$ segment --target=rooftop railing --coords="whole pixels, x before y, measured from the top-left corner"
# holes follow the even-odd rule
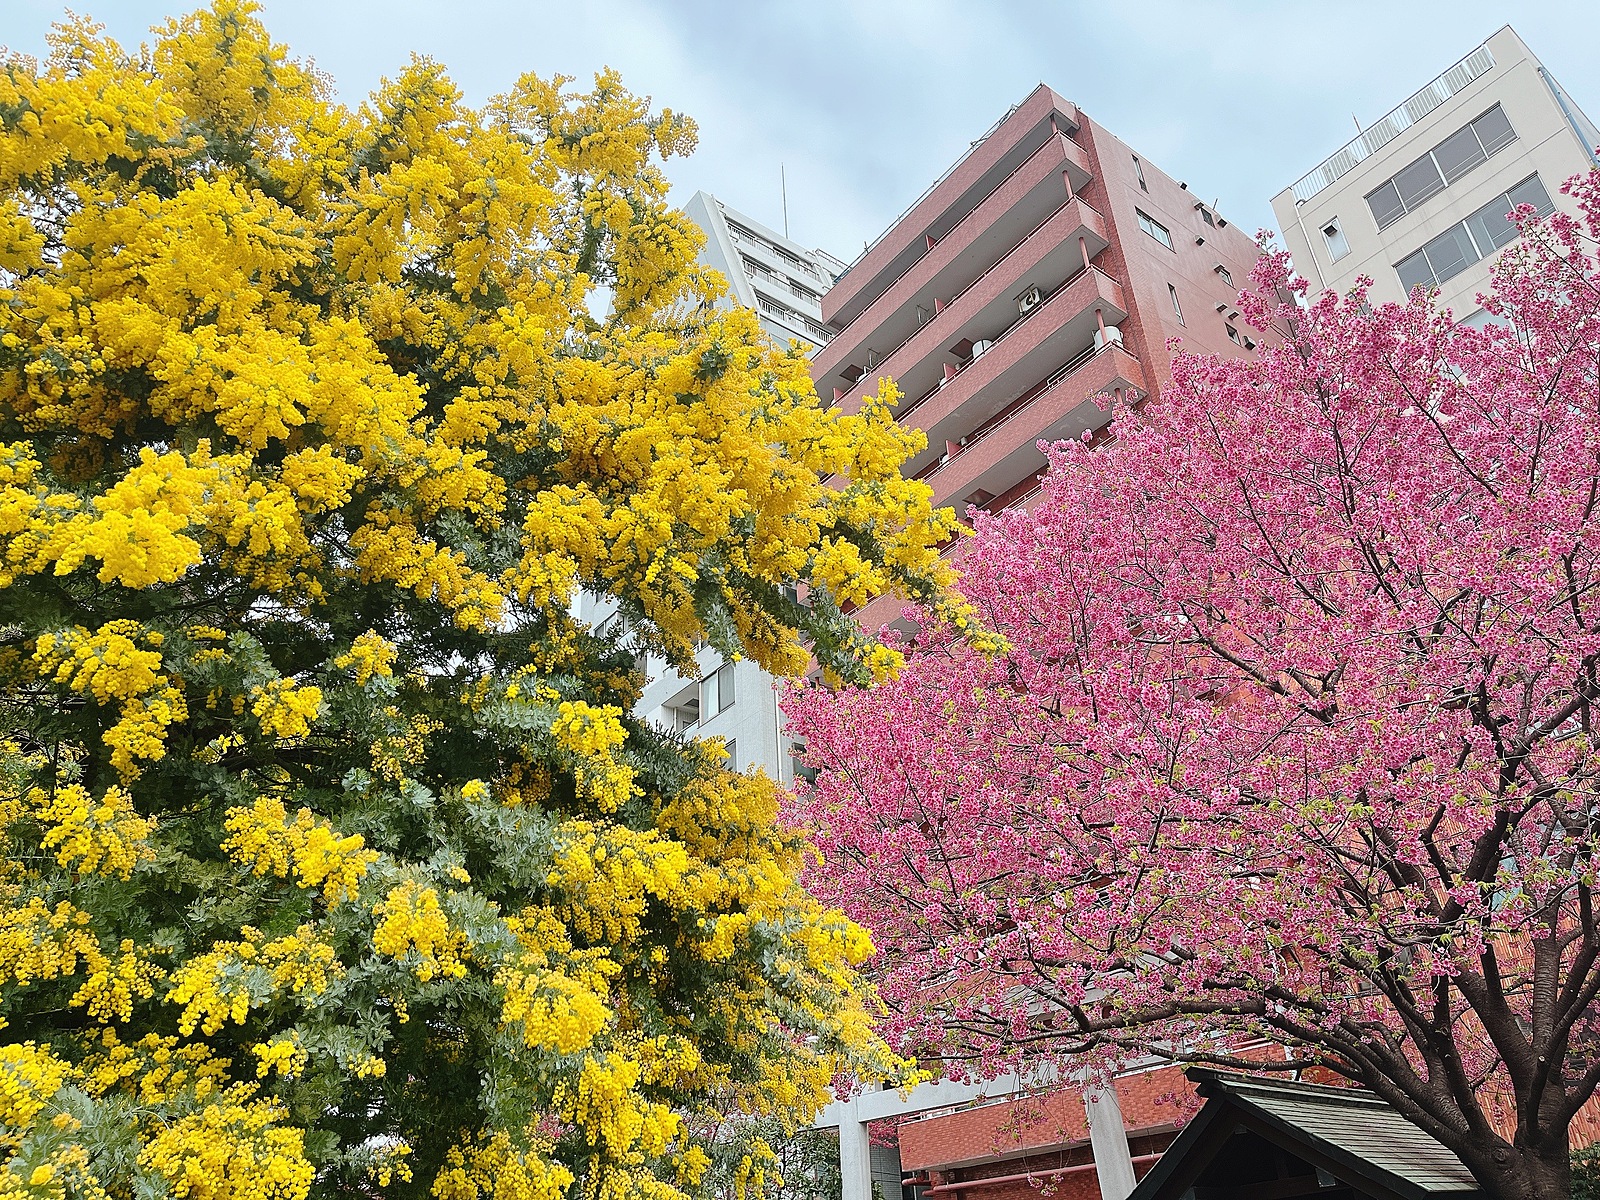
[[[1296,201],[1306,201],[1334,182],[1494,66],[1493,57],[1486,44],[1479,47],[1372,125],[1291,186]]]

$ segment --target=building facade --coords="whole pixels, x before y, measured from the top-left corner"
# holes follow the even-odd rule
[[[808,249],[740,212],[729,208],[711,194],[700,190],[691,197],[683,210],[704,232],[707,240],[698,261],[721,272],[729,282],[728,302],[756,310],[764,330],[783,346],[795,339],[808,346],[824,345],[832,333],[823,322],[819,299],[845,265],[822,249]]]
[[[1126,404],[1159,393],[1170,372],[1172,337],[1186,350],[1229,356],[1248,354],[1259,335],[1241,322],[1236,300],[1259,253],[1254,242],[1181,181],[1172,178],[1049,88],[1041,84],[985,135],[854,262],[822,297],[822,315],[834,334],[812,357],[818,393],[850,407],[887,375],[903,393],[897,419],[926,432],[928,446],[905,470],[931,485],[937,504],[994,511],[1032,500],[1046,464],[1038,442],[1101,436],[1112,416],[1089,398],[1100,393]],[[864,625],[878,627],[896,616],[896,602],[883,599],[860,614]]]
[[[901,390],[898,420],[925,432],[929,444],[905,469],[931,486],[936,504],[995,511],[1032,502],[1047,462],[1039,442],[1104,437],[1116,407],[1157,396],[1170,379],[1174,338],[1184,350],[1228,357],[1250,355],[1260,334],[1244,325],[1236,302],[1259,255],[1257,244],[1185,183],[1173,178],[1043,84],[992,127],[846,270],[822,298],[821,313],[833,336],[814,353],[812,375],[820,395],[852,408],[886,376]],[[823,1121],[839,1128],[847,1200],[866,1200],[871,1190],[865,1121],[898,1117],[905,1197],[967,1197],[998,1200],[1034,1195],[1041,1178],[1065,1195],[1120,1200],[1176,1132],[1177,1111],[1156,1102],[1164,1091],[1186,1089],[1180,1074],[1141,1072],[1117,1084],[1123,1103],[1070,1086],[963,1085],[941,1080],[911,1093],[873,1092],[833,1108]],[[901,603],[884,597],[856,615],[871,630],[897,619]]]
[[[1345,293],[1361,275],[1372,279],[1372,302],[1402,302],[1413,287],[1438,288],[1440,306],[1466,322],[1482,319],[1476,297],[1486,289],[1495,253],[1518,236],[1507,215],[1516,204],[1530,203],[1542,214],[1577,207],[1559,192],[1564,181],[1600,162],[1595,153],[1600,132],[1508,25],[1272,199],[1274,212],[1297,269],[1316,289]]]

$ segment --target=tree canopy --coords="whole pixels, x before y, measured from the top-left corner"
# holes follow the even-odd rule
[[[1110,447],[1056,446],[1038,507],[979,520],[960,588],[1011,649],[986,657],[925,618],[904,674],[872,690],[804,691],[794,713],[821,777],[798,814],[816,828],[827,861],[815,883],[873,931],[898,1046],[989,1069],[1029,1056],[1115,1065],[1143,1055],[1253,1069],[1321,1069],[1366,1085],[1461,1156],[1490,1196],[1564,1197],[1569,1123],[1600,1082],[1600,935],[1595,916],[1600,648],[1600,289],[1593,249],[1600,226],[1600,172],[1572,186],[1586,221],[1522,213],[1523,239],[1499,258],[1484,328],[1460,327],[1421,297],[1373,310],[1362,288],[1297,305],[1283,255],[1267,255],[1241,308],[1275,339],[1254,362],[1179,357],[1171,385],[1145,413],[1117,413]]]
[[[720,1178],[753,1195],[773,1173],[757,1141],[708,1176],[708,1132],[803,1120],[837,1072],[891,1075],[903,1067],[871,1030],[877,1001],[858,975],[868,935],[796,883],[806,845],[779,823],[775,784],[725,770],[719,750],[636,722],[644,652],[687,667],[699,642],[791,674],[815,658],[842,677],[864,681],[898,660],[840,613],[839,600],[893,590],[937,605],[952,517],[898,471],[918,440],[891,422],[889,391],[849,417],[816,401],[802,352],[772,347],[750,313],[718,308],[719,281],[694,265],[701,234],[668,204],[660,160],[693,147],[693,123],[630,94],[610,72],[585,91],[530,75],[480,109],[467,106],[438,64],[417,59],[354,109],[267,35],[250,4],[219,0],[127,52],[83,20],[58,28],[49,59],[0,62],[0,1014],[0,1195],[232,1198],[418,1194],[449,1200],[696,1195]],[[597,631],[573,616],[580,590],[613,602],[620,617]]]

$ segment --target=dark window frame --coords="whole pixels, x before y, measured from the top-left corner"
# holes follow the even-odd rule
[[[1455,130],[1364,195],[1368,208],[1380,232],[1458,181],[1519,138],[1501,104],[1497,102]],[[1463,158],[1453,170],[1446,170],[1437,157],[1438,150],[1470,131],[1482,156],[1475,159]],[[1409,200],[1399,180],[1408,172],[1417,171],[1420,179],[1424,165],[1432,171],[1439,184],[1410,189],[1415,193]],[[1479,123],[1488,121],[1484,129],[1494,128],[1495,136],[1487,141]],[[1393,193],[1392,204],[1390,197],[1375,200],[1386,188]],[[1499,124],[1488,119],[1498,113]]]
[[[1417,286],[1438,287],[1487,259],[1517,239],[1516,226],[1503,217],[1523,203],[1531,204],[1539,216],[1546,216],[1555,211],[1555,205],[1536,171],[1512,186],[1393,265],[1407,296]],[[1447,239],[1460,251],[1462,238],[1473,256],[1460,259],[1443,257]],[[1428,248],[1440,247],[1438,266]],[[1498,230],[1491,224],[1492,220],[1504,222]],[[1535,188],[1542,201],[1530,195]],[[1519,191],[1525,193],[1521,198],[1512,195]],[[1442,266],[1448,273],[1439,275]]]

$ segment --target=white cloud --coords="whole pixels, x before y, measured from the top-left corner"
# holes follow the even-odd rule
[[[632,89],[694,116],[702,129],[700,150],[668,168],[683,195],[702,187],[771,225],[780,225],[779,163],[787,169],[791,232],[849,259],[1012,104],[1043,80],[1104,125],[1250,229],[1271,222],[1269,197],[1353,135],[1352,112],[1368,123],[1480,42],[1513,15],[1509,5],[1481,0],[1342,0],[987,0],[375,0],[267,0],[265,15],[274,36],[333,75],[347,99],[358,99],[418,51],[440,60],[474,102],[507,88],[522,71],[588,77],[604,64],[616,67]],[[1517,29],[1592,115],[1600,116],[1600,90],[1590,84],[1591,8],[1580,0],[1553,1],[1514,12]],[[175,8],[175,0],[77,0],[128,44]],[[0,42],[35,53],[61,8],[40,0],[12,0],[0,21]]]

